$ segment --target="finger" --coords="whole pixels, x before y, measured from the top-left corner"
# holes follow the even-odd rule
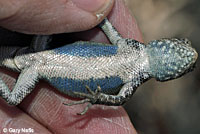
[[[32,132],[36,133],[40,134],[38,133],[44,134],[42,133],[48,134],[52,133],[43,126],[32,118],[26,113],[25,113],[21,110],[18,108],[14,106],[9,106],[4,100],[0,99],[0,133],[17,133],[15,130],[18,130],[19,133],[20,130],[20,134],[23,130],[22,129],[29,131],[30,133]],[[1,77],[3,77],[5,82],[11,87],[11,82],[12,84],[14,83],[14,79],[12,79],[7,75],[1,73]]]
[[[109,17],[109,20],[112,24],[122,36],[124,38],[131,38],[137,40],[141,42],[143,42],[142,35],[135,19],[131,14],[129,10],[125,5],[123,0],[119,0],[117,1],[116,1],[113,7],[113,8],[109,14],[108,19]],[[92,41],[101,42],[103,41],[108,42],[108,40],[105,41],[107,38],[103,32],[101,31],[94,35],[92,30],[90,30],[91,33],[89,34],[93,35]],[[84,35],[83,36],[84,38]]]
[[[109,14],[108,19],[109,17],[109,20],[112,24],[122,36],[122,37],[127,38],[131,38],[141,42],[143,42],[142,35],[135,19],[131,14],[127,7],[124,5],[124,1],[122,0],[116,0],[112,10]],[[88,41],[88,40],[96,42],[109,43],[108,39],[107,38],[104,33],[99,29],[101,28],[94,28],[92,29],[87,31],[69,34],[64,35],[63,34],[61,38],[63,38],[69,41],[71,40],[72,42],[78,40],[84,40]],[[65,40],[55,40],[59,43],[63,43],[64,44]]]
[[[89,110],[85,116],[77,116],[76,113],[80,113],[86,105],[66,106],[61,103],[69,103],[70,98],[58,92],[53,88],[44,83],[39,83],[43,85],[37,86],[37,93],[36,90],[27,98],[24,101],[32,102],[28,104],[22,103],[21,108],[29,113],[33,117],[40,122],[41,122],[46,126],[53,132],[58,133],[76,133],[80,132],[84,133],[102,133],[102,131],[105,133],[113,133],[114,130],[118,131],[122,133],[136,133],[136,132],[131,123],[126,112],[124,111],[122,107],[118,107],[114,110],[113,107],[105,106],[94,106]],[[115,4],[114,8],[110,17],[111,21],[113,20],[118,30],[122,32],[122,36],[131,38],[135,38],[138,40],[142,40],[141,35],[134,19],[132,18],[127,9],[124,5],[121,5],[122,1],[118,0]],[[93,32],[93,35],[91,39],[96,40],[94,41],[100,40],[101,43],[105,38],[104,34],[97,33],[97,35],[94,35],[95,31],[91,30],[86,32],[84,36],[87,38],[87,32]],[[112,14],[116,15],[114,14],[116,9],[121,18],[116,19],[112,18]],[[130,17],[124,23],[123,20],[127,17]],[[124,25],[130,24],[131,29]],[[122,11],[118,11],[118,7]],[[82,32],[77,34],[83,34]],[[123,14],[128,14],[126,15]]]
[[[39,85],[30,96],[25,99],[19,106],[24,110],[30,114],[33,118],[40,122],[45,126],[52,132],[62,134],[71,133],[69,134],[78,133],[85,133],[92,134],[95,132],[96,134],[101,133],[130,133],[134,134],[136,132],[131,123],[127,114],[122,107],[100,106],[95,105],[91,107],[87,113],[82,116],[76,114],[79,113],[84,109],[87,104],[85,104],[70,106],[63,105],[63,102],[68,103],[75,100],[59,92],[55,89],[44,82]]]
[[[114,0],[28,0],[30,1],[24,0],[17,1],[13,0],[0,0],[0,7],[1,10],[0,15],[0,25],[11,30],[25,33],[38,34],[46,34],[59,33],[70,32],[81,31],[89,29],[93,27],[99,23],[103,18],[105,16],[108,14],[112,7]]]

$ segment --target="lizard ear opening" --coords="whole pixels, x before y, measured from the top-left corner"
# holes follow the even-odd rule
[[[188,41],[181,39],[163,39],[159,40],[156,40],[149,43],[146,50],[149,56],[150,73],[152,77],[156,78],[156,80],[160,81],[164,81],[177,78],[181,76],[187,72],[192,71],[198,55],[196,51],[190,46],[192,45],[188,45]]]

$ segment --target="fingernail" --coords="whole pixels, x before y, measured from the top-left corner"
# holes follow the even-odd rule
[[[103,8],[104,10],[108,8],[112,4],[113,0],[72,0],[73,2],[77,7],[82,9],[86,11],[96,13],[102,11]]]

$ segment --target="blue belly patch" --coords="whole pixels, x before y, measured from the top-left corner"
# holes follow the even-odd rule
[[[50,79],[50,83],[55,87],[59,89],[62,92],[68,92],[69,90],[77,92],[85,93],[89,93],[88,92],[85,86],[87,85],[93,91],[95,91],[96,90],[98,85],[101,87],[101,92],[105,93],[112,92],[107,89],[115,89],[123,84],[123,81],[118,77],[106,77],[108,78],[96,79],[96,80],[92,78],[88,80],[77,80],[62,78],[54,78]]]
[[[54,49],[54,52],[58,54],[62,54],[75,56],[88,57],[94,57],[107,56],[111,56],[117,54],[118,46],[114,45],[106,45],[101,43],[97,43],[93,42],[94,43],[84,42],[80,42],[71,44],[58,48]]]

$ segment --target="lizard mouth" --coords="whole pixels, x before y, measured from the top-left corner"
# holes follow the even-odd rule
[[[192,66],[191,64],[191,67],[186,70],[180,75],[178,76],[180,77],[188,73],[193,71],[196,67],[196,61],[195,64],[194,62]]]
[[[184,74],[192,71],[196,68],[196,61],[195,64],[194,62],[192,66],[191,64],[191,67],[184,72]]]
[[[193,63],[191,63],[189,68],[184,71],[179,77],[180,77],[188,73],[193,71],[196,67],[196,62],[198,55],[196,51],[194,49],[194,54],[195,52],[193,59]]]
[[[193,71],[196,67],[196,63],[198,56],[198,54],[195,49],[191,48],[193,49],[193,55],[192,60],[190,64],[190,67],[184,71],[184,72],[181,76],[185,74]]]

